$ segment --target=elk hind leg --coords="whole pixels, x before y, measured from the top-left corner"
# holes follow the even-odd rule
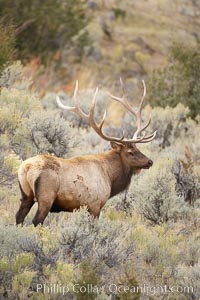
[[[38,208],[35,217],[34,216],[32,223],[33,221],[34,226],[36,226],[43,223],[47,215],[50,211],[56,197],[56,194],[53,188],[51,188],[53,183],[51,185],[51,180],[49,181],[47,180],[47,176],[46,178],[42,177],[38,177],[38,178],[35,183],[35,195],[36,199],[38,202]]]
[[[22,197],[21,198],[21,204],[19,209],[16,215],[16,224],[23,224],[25,218],[32,207],[34,203],[34,195],[32,191],[30,191],[29,195],[26,195],[26,194],[23,190],[20,184],[19,182],[19,184],[20,188]]]

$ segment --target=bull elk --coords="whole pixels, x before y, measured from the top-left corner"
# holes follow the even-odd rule
[[[39,155],[28,159],[23,162],[19,169],[18,176],[21,193],[22,195],[20,207],[16,215],[16,224],[23,224],[24,220],[34,203],[34,198],[38,203],[38,208],[32,223],[36,226],[43,223],[48,213],[64,211],[70,212],[83,206],[87,206],[90,213],[97,217],[108,199],[126,189],[129,185],[133,174],[137,174],[142,169],[149,169],[154,163],[136,148],[136,143],[146,143],[152,141],[156,135],[156,131],[149,135],[145,135],[144,130],[149,126],[151,119],[142,127],[141,118],[141,113],[146,92],[145,82],[143,81],[144,92],[138,110],[134,110],[131,106],[126,96],[124,85],[120,78],[123,93],[121,98],[114,96],[110,94],[111,98],[119,102],[135,117],[137,128],[131,139],[125,138],[124,134],[119,138],[106,135],[102,130],[106,115],[106,111],[101,122],[97,124],[94,118],[94,113],[96,100],[96,96],[98,92],[98,87],[94,95],[89,114],[84,113],[79,105],[77,96],[78,90],[78,80],[76,83],[74,94],[74,107],[65,106],[57,96],[57,102],[59,107],[78,114],[84,119],[88,121],[96,133],[103,139],[111,143],[112,150],[100,154],[81,156],[68,159],[58,158],[47,154]]]

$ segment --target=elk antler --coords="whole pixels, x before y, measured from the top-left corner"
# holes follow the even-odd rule
[[[122,97],[117,97],[111,94],[110,95],[111,98],[121,103],[131,114],[135,116],[137,128],[132,138],[133,139],[125,140],[123,138],[123,142],[138,143],[146,143],[151,141],[155,138],[157,131],[158,130],[155,131],[151,134],[147,136],[145,136],[145,132],[141,137],[140,135],[149,125],[151,121],[151,117],[149,120],[143,127],[141,124],[141,112],[143,107],[144,99],[146,95],[146,86],[144,80],[142,80],[144,90],[142,99],[141,99],[138,111],[135,111],[130,105],[127,98],[124,84],[121,78],[120,77],[120,81],[122,89]]]
[[[130,105],[126,97],[125,88],[121,78],[120,78],[123,94],[121,98],[116,97],[110,94],[111,98],[119,102],[130,112],[136,117],[137,129],[134,134],[132,139],[124,139],[124,130],[121,138],[111,137],[105,135],[102,131],[106,116],[106,110],[104,114],[102,121],[98,125],[94,119],[94,111],[96,103],[96,98],[98,91],[97,87],[94,94],[92,103],[89,114],[84,113],[79,105],[77,96],[78,90],[78,80],[76,83],[74,93],[74,102],[75,106],[71,107],[63,105],[58,96],[56,98],[58,106],[69,111],[72,111],[80,115],[84,119],[89,122],[91,126],[99,136],[108,141],[118,142],[123,144],[128,143],[145,143],[149,142],[154,139],[156,135],[156,131],[153,133],[145,137],[145,134],[138,136],[149,126],[151,119],[141,128],[141,111],[143,106],[144,98],[146,94],[146,88],[143,80],[144,91],[142,99],[139,108],[137,112],[134,111]]]
[[[84,119],[89,122],[89,123],[91,126],[99,136],[108,141],[118,142],[122,142],[124,138],[124,131],[121,138],[111,137],[108,136],[103,133],[102,130],[105,121],[106,115],[106,110],[104,113],[102,121],[101,120],[100,124],[97,124],[94,119],[94,112],[96,101],[96,97],[98,92],[98,88],[96,88],[93,98],[92,105],[91,105],[89,114],[85,114],[82,110],[79,105],[77,96],[78,90],[78,79],[76,82],[74,93],[74,102],[75,106],[73,107],[66,106],[62,104],[58,96],[56,98],[57,102],[59,106],[60,107],[69,111],[72,111],[78,114]]]

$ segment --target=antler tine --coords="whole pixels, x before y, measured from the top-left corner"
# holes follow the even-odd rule
[[[143,79],[142,82],[144,91],[143,89],[143,94],[139,107],[140,114],[143,107],[144,100],[146,95],[146,87],[145,82]]]
[[[126,98],[126,92],[124,83],[121,77],[120,76],[120,81],[122,89],[122,94],[123,92],[122,98]]]
[[[108,141],[122,142],[120,141],[122,141],[124,137],[124,132],[121,138],[110,137],[104,134],[102,131],[103,126],[105,121],[106,115],[106,110],[104,113],[103,118],[99,125],[95,122],[94,117],[94,111],[96,103],[96,97],[98,92],[98,88],[96,88],[93,98],[93,99],[89,114],[89,118],[90,124],[92,127],[96,132],[99,136]]]
[[[67,110],[75,112],[76,111],[76,107],[72,107],[64,105],[61,101],[59,97],[60,96],[56,96],[56,100],[59,107]]]
[[[151,122],[151,117],[150,117],[147,123],[142,127],[140,132],[144,131],[150,124]]]
[[[79,105],[77,94],[78,94],[78,80],[76,80],[76,82],[74,92],[74,100],[76,111],[74,112],[77,112],[81,117],[87,121],[89,120],[89,115],[85,114],[82,110]]]
[[[78,100],[77,96],[78,92],[78,81],[77,79],[75,83],[74,96],[75,104],[78,104]]]
[[[146,86],[144,80],[142,80],[143,88],[143,94],[142,98],[140,102],[138,111],[136,113],[136,119],[137,129],[133,136],[133,139],[137,137],[142,131],[148,127],[151,121],[151,117],[145,126],[141,128],[141,114],[143,106],[144,101],[146,94]]]
[[[80,108],[77,95],[78,95],[78,79],[76,82],[74,92],[74,102],[75,106],[71,107],[69,106],[65,106],[60,100],[58,96],[56,98],[58,106],[69,111],[72,111],[79,114],[82,118],[89,122],[91,126],[99,136],[108,141],[123,143],[145,143],[149,142],[155,138],[157,130],[151,134],[145,137],[145,132],[142,136],[141,134],[149,125],[151,121],[151,117],[149,120],[142,128],[141,125],[141,113],[143,106],[144,100],[146,93],[146,88],[145,83],[146,82],[142,81],[144,89],[142,99],[141,99],[138,111],[134,111],[127,99],[125,87],[123,82],[120,77],[120,81],[122,89],[122,97],[117,97],[111,94],[110,95],[111,98],[121,103],[128,111],[134,115],[136,119],[137,129],[135,133],[131,139],[124,139],[124,130],[121,138],[112,137],[105,135],[102,131],[106,116],[106,110],[104,113],[102,121],[98,124],[95,122],[94,113],[96,102],[96,97],[98,92],[98,88],[96,88],[93,98],[89,114],[87,114]]]
[[[74,102],[75,106],[72,107],[64,105],[60,100],[58,96],[56,98],[59,108],[60,107],[69,111],[72,111],[79,114],[82,118],[89,122],[91,126],[99,136],[108,141],[110,141],[121,142],[124,138],[124,131],[121,138],[110,137],[104,134],[102,131],[103,126],[105,121],[106,115],[106,110],[103,116],[103,118],[99,125],[95,122],[94,117],[94,111],[96,103],[96,97],[98,92],[98,88],[96,88],[93,98],[93,99],[89,114],[87,114],[84,112],[82,110],[79,105],[78,98],[78,80],[76,80],[76,82],[74,92]]]
[[[145,133],[141,136],[140,136],[143,131],[148,127],[151,121],[151,117],[149,120],[144,126],[141,125],[142,121],[141,120],[141,114],[146,94],[146,86],[144,80],[142,80],[143,88],[143,95],[139,105],[139,107],[137,111],[134,110],[131,106],[127,99],[126,94],[125,87],[123,82],[121,78],[120,77],[120,81],[122,89],[122,97],[117,97],[111,94],[110,95],[111,98],[121,103],[136,119],[136,123],[137,127],[136,131],[133,136],[132,139],[123,139],[123,141],[124,143],[129,142],[135,143],[142,142],[142,141],[146,142],[150,141],[150,138],[154,139],[153,138],[155,137],[154,133],[156,134],[156,132],[153,133],[152,135],[145,137]]]
[[[110,93],[109,94],[111,98],[121,103],[125,100],[126,96],[125,87],[121,77],[120,78],[120,82],[122,89],[122,97],[118,97],[113,95]]]
[[[146,137],[144,137],[143,141],[142,139],[140,143],[147,143],[153,140],[155,137],[157,133],[157,130],[155,130],[152,134]]]
[[[127,99],[126,94],[125,86],[121,77],[120,78],[120,82],[122,90],[122,97],[118,97],[113,95],[110,93],[109,94],[112,99],[117,101],[119,102],[130,112],[137,118],[137,114],[132,108],[129,103]]]
[[[80,108],[78,102],[78,96],[77,98],[78,90],[78,80],[76,80],[76,82],[74,92],[74,102],[75,106],[72,107],[64,105],[61,101],[59,97],[60,96],[56,96],[56,100],[59,107],[69,111],[72,111],[76,113],[79,113],[81,117],[82,117],[86,120],[88,120],[88,115],[83,112]]]

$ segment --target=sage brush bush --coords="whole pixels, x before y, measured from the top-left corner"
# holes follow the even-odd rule
[[[0,186],[12,186],[13,183],[16,182],[16,176],[18,168],[21,162],[21,160],[14,154],[8,154],[8,156],[4,156],[5,155],[5,151],[3,156],[1,153],[0,155]],[[0,148],[1,150],[1,146]]]
[[[0,77],[0,87],[2,88],[13,89],[24,90],[30,93],[29,87],[30,88],[32,84],[32,82],[31,78],[27,78],[27,73],[25,77],[24,72],[24,67],[21,62],[21,61],[18,60],[7,66],[3,69]]]
[[[195,290],[190,293],[175,294],[173,299],[198,300],[200,243],[199,233],[200,207],[200,177],[199,164],[200,160],[199,117],[191,120],[189,109],[180,104],[173,108],[145,107],[143,117],[144,122],[151,111],[152,116],[151,131],[158,129],[158,135],[154,142],[140,146],[143,152],[155,162],[150,170],[143,170],[133,178],[125,201],[124,193],[109,200],[102,211],[99,219],[94,219],[85,208],[70,213],[48,214],[43,227],[28,226],[30,220],[22,227],[14,226],[14,216],[19,205],[19,191],[16,179],[17,169],[22,160],[37,154],[45,152],[58,156],[67,157],[86,153],[94,153],[110,149],[110,145],[98,139],[92,129],[86,124],[81,123],[76,115],[58,109],[55,100],[55,94],[50,94],[41,101],[28,89],[30,81],[24,80],[20,63],[7,68],[1,80],[2,84],[0,99],[1,103],[0,114],[0,270],[0,299],[45,299],[44,289],[36,293],[36,287],[38,283],[49,285],[54,284],[69,285],[70,290],[66,297],[70,299],[129,300],[143,299],[147,296],[139,293],[117,293],[109,291],[108,286],[113,283],[119,286],[151,286],[174,285],[182,287],[193,286]],[[74,294],[71,287],[75,282],[85,287],[89,284],[106,287],[100,294]],[[89,111],[93,91],[80,91],[79,102],[85,112]],[[100,92],[97,100],[96,121],[100,120],[105,107],[104,92]],[[135,126],[133,118],[126,115],[122,121],[127,131],[127,135],[131,137]],[[108,135],[122,135],[118,127],[104,125]],[[60,93],[63,103],[73,105],[72,96]],[[80,143],[76,149],[71,148],[71,143],[74,143],[73,134]],[[64,296],[57,294],[50,294],[51,299],[60,300]],[[156,299],[161,300],[165,295],[156,293]],[[34,206],[29,218],[34,212]]]
[[[195,173],[193,159],[192,161],[191,156],[187,151],[186,154],[186,161],[180,159],[180,160],[175,161],[172,171],[176,179],[176,190],[179,195],[183,197],[184,201],[188,202],[190,205],[194,205],[196,200],[200,197],[200,176],[197,176],[199,175]]]
[[[72,259],[74,263],[79,262],[83,259],[93,256],[96,260],[96,264],[99,262],[103,262],[109,267],[113,267],[118,264],[124,261],[127,257],[128,253],[125,246],[126,244],[127,236],[130,232],[130,225],[128,224],[119,232],[120,227],[120,223],[109,221],[109,227],[108,225],[108,221],[104,220],[103,218],[99,220],[95,220],[85,209],[81,209],[80,212],[78,211],[72,214],[69,218],[65,228],[61,232],[61,238],[60,242],[63,247],[63,251]],[[124,242],[123,244],[122,239]]]
[[[2,109],[6,108],[7,107],[13,107],[14,112],[13,113],[12,117],[15,117],[15,113],[16,114],[21,117],[22,121],[24,117],[29,117],[32,111],[36,111],[40,109],[40,104],[38,99],[34,94],[29,91],[25,90],[21,90],[16,88],[9,88],[11,89],[6,88],[2,88],[0,96],[1,108]]]
[[[74,127],[83,128],[87,128],[85,129],[90,130],[90,126],[88,122],[81,117],[76,113],[65,110],[58,107],[56,100],[56,94],[52,93],[48,93],[42,100],[42,105],[44,109],[51,110],[56,109],[56,108],[60,110],[63,117],[65,119]],[[81,108],[85,113],[89,113],[89,110],[91,106],[93,97],[95,91],[92,89],[88,89],[86,90],[79,90],[77,97],[78,97],[79,104]],[[107,100],[108,97],[104,91],[99,91],[96,98],[97,99],[95,109],[95,114],[97,121],[101,120],[104,112],[109,103]],[[67,106],[73,107],[74,105],[74,100],[73,96],[68,95],[61,91],[58,95],[63,104]]]
[[[53,154],[59,157],[63,157],[64,155],[68,153],[68,147],[70,143],[71,137],[71,131],[70,127],[66,121],[57,113],[52,111],[44,112],[41,111],[40,113],[34,113],[24,122],[23,126],[18,127],[12,140],[12,146],[14,150],[18,155],[24,159],[34,155],[42,153],[46,153]]]
[[[1,297],[14,298],[19,295],[21,291],[19,291],[19,285],[14,286],[14,282],[16,283],[17,278],[21,277],[21,280],[23,277],[23,283],[27,282],[31,283],[32,278],[34,274],[31,269],[32,263],[33,263],[33,259],[32,255],[23,253],[23,251],[20,244],[28,240],[27,235],[31,238],[31,234],[29,230],[25,229],[17,228],[10,226],[5,227],[5,225],[0,222],[0,241],[1,245],[0,264],[0,279],[1,289],[0,293]],[[30,286],[26,284],[26,288]],[[23,286],[22,291],[23,293]]]
[[[195,47],[189,47],[182,43],[177,43],[172,45],[170,53],[170,61],[167,67],[161,70],[155,71],[152,75],[151,73],[151,78],[148,83],[148,97],[151,105],[164,107],[169,106],[175,107],[179,102],[186,106],[190,108],[190,114],[192,118],[195,118],[200,112],[199,96],[200,88],[199,80],[198,80],[200,73],[200,45],[199,41]]]
[[[198,297],[200,297],[199,283],[200,277],[200,269],[199,265],[196,265],[192,268],[187,268],[187,269],[182,266],[181,265],[178,269],[177,275],[180,286],[185,287],[193,287],[193,289],[188,295],[187,290],[186,290],[184,294],[185,298],[189,300],[198,299]]]
[[[190,113],[189,109],[181,104],[178,104],[175,108],[168,107],[162,108],[160,107],[152,108],[146,105],[143,115],[144,120],[148,120],[149,113],[152,120],[148,130],[148,132],[151,128],[151,131],[157,130],[156,142],[163,148],[169,147],[170,145],[174,145],[177,140],[190,140],[190,138],[194,138],[197,133],[197,126],[196,122],[190,119],[189,114]]]
[[[163,158],[156,161],[153,168],[149,170],[149,172],[142,174],[137,178],[135,180],[131,186],[132,195],[130,196],[137,210],[148,220],[155,224],[161,224],[170,220],[176,221],[178,218],[183,217],[186,212],[188,208],[187,204],[184,201],[183,197],[178,196],[176,192],[176,180],[172,172],[172,168],[173,162]]]

